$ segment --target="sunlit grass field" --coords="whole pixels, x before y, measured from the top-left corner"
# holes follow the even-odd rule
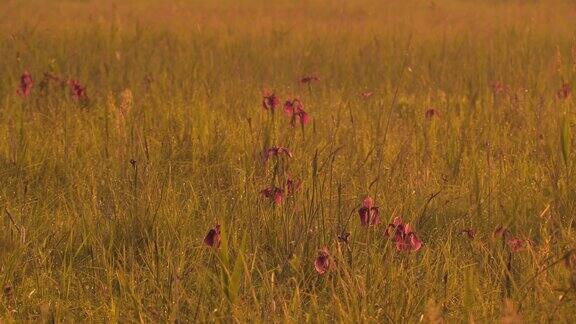
[[[433,323],[448,322],[489,323],[576,322],[576,96],[576,5],[575,1],[367,0],[320,0],[110,1],[4,0],[0,8],[0,322],[260,322]]]

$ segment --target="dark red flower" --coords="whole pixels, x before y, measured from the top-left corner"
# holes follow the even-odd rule
[[[418,251],[421,247],[421,242],[415,233],[412,229],[410,224],[406,224],[404,227],[404,233],[397,232],[396,239],[396,246],[398,251]]]
[[[302,78],[301,78],[300,82],[304,84],[311,84],[313,82],[319,81],[319,78],[317,76],[313,76],[314,75],[310,76],[306,76]]]
[[[310,118],[308,114],[303,110],[300,110],[294,114],[292,118],[291,123],[294,127],[296,123],[297,120],[301,125],[305,125],[309,123]]]
[[[392,240],[396,243],[396,247],[398,251],[418,251],[421,247],[421,242],[412,228],[410,224],[405,224],[400,217],[396,217],[393,222],[394,223],[389,224],[385,232],[385,236],[389,237],[393,233]]]
[[[262,154],[264,161],[265,162],[272,157],[276,157],[281,155],[285,155],[292,159],[293,155],[289,149],[285,147],[280,147],[276,146],[265,150]]]
[[[498,81],[499,82],[495,82],[492,86],[492,89],[495,95],[496,93],[497,95],[508,91],[508,87],[502,83]]]
[[[78,80],[72,79],[68,81],[68,84],[70,88],[70,92],[72,96],[75,100],[83,100],[87,99],[86,88],[81,85]]]
[[[303,126],[309,122],[309,115],[304,111],[302,102],[296,98],[295,99],[286,101],[284,105],[284,111],[291,115],[291,122],[292,126],[296,126],[296,122],[300,122]]]
[[[369,91],[361,93],[361,96],[365,99],[367,99],[373,96],[374,93]]]
[[[218,223],[214,228],[210,229],[203,241],[203,243],[207,246],[213,247],[214,248],[218,248],[220,245],[221,235],[220,226]]]
[[[507,244],[511,251],[511,252],[516,253],[521,251],[525,249],[527,245],[528,242],[526,240],[518,238],[512,238],[507,241]]]
[[[20,80],[19,88],[16,93],[20,96],[24,98],[28,98],[30,96],[31,92],[34,82],[32,78],[30,72],[26,71],[21,75]]]
[[[428,109],[425,113],[425,118],[429,120],[435,117],[440,117],[440,112],[434,109]]]
[[[466,234],[469,239],[472,240],[475,238],[475,234],[476,234],[474,230],[470,229],[465,229],[461,231],[461,233]]]
[[[273,201],[275,205],[281,205],[283,202],[285,193],[283,189],[281,188],[271,186],[266,188],[261,191],[261,195],[264,197]]]
[[[275,205],[281,205],[284,201],[286,197],[292,196],[299,190],[300,186],[300,181],[294,180],[289,177],[286,181],[284,189],[273,186],[268,187],[264,189],[260,192],[263,197],[269,199],[273,201]]]
[[[395,234],[398,227],[403,226],[403,220],[399,217],[395,217],[392,223],[389,224],[385,230],[384,235],[386,237],[390,237]]]
[[[280,102],[279,98],[273,93],[267,92],[264,93],[262,104],[264,109],[269,110],[274,110],[279,106]]]
[[[301,109],[303,109],[303,105],[301,101],[297,98],[293,98],[295,99],[285,101],[284,107],[284,111],[289,114],[292,114]]]
[[[557,98],[561,100],[565,100],[569,98],[571,95],[571,87],[569,84],[565,83],[566,84],[563,84],[561,88],[557,91],[556,96]]]
[[[513,234],[507,228],[500,225],[494,230],[493,235],[494,240],[501,238],[502,242],[505,242],[511,252],[516,253],[521,251],[525,249],[531,242],[531,240],[514,237],[508,238]]]
[[[320,250],[319,250],[317,258],[315,259],[314,266],[316,271],[321,275],[325,274],[326,273],[330,270],[331,266],[330,258],[330,254],[327,248],[325,247]]]
[[[375,226],[380,224],[380,215],[379,208],[374,206],[373,198],[367,196],[363,201],[363,205],[358,211],[360,218],[361,223],[363,227]]]

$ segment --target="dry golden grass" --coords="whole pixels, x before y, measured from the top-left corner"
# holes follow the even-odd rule
[[[360,0],[260,1],[30,1],[0,2],[0,228],[0,284],[5,285],[0,304],[0,321],[221,322],[433,322],[575,322],[576,274],[570,253],[576,246],[573,217],[576,210],[575,97],[561,87],[576,87],[576,4],[572,1],[396,1]],[[264,91],[272,91],[283,100],[300,98],[312,121],[293,128],[284,112],[271,113],[261,106]],[[412,225],[423,245],[418,251],[399,251],[384,229],[397,215]],[[301,188],[277,207],[260,192],[272,184],[288,191],[287,178],[300,180]],[[365,228],[357,213],[365,196],[373,197],[383,223]],[[28,99],[16,94],[23,71],[29,71],[35,83]],[[294,155],[262,161],[262,151],[274,146],[287,146]],[[220,248],[207,247],[203,239],[216,224],[222,225]],[[77,80],[87,94],[71,94],[71,80]],[[319,76],[310,86],[298,82],[303,76]],[[326,259],[315,260],[324,246]]]

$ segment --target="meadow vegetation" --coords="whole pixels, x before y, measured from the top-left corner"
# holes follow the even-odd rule
[[[481,322],[576,322],[576,149],[576,100],[571,91],[576,84],[576,5],[573,1],[359,0],[316,0],[118,1],[0,1],[0,285],[0,322],[24,321],[169,322]]]

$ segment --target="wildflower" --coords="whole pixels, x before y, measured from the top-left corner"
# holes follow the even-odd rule
[[[221,236],[220,225],[216,224],[214,228],[210,229],[203,241],[204,245],[209,246],[214,248],[218,248],[220,245]]]
[[[364,99],[367,99],[373,96],[374,93],[369,91],[365,92],[362,92],[361,95]]]
[[[385,230],[384,234],[386,238],[387,237],[391,237],[395,232],[398,227],[403,226],[403,222],[401,218],[399,217],[395,217],[392,223],[389,224]]]
[[[266,188],[261,191],[261,195],[266,198],[273,200],[274,204],[276,205],[280,205],[283,203],[285,194],[284,189],[272,186]]]
[[[301,78],[300,82],[303,84],[311,84],[313,82],[319,81],[319,78],[316,76],[310,75],[312,76],[306,76],[302,78]]]
[[[288,178],[285,184],[285,189],[272,186],[268,187],[264,189],[260,192],[263,197],[269,199],[273,201],[275,205],[281,205],[286,197],[294,195],[295,192],[299,190],[300,186],[300,182],[299,181]]]
[[[571,95],[571,87],[569,84],[565,83],[566,84],[563,84],[561,88],[557,91],[556,96],[557,98],[561,100],[565,100],[569,98]]]
[[[396,246],[398,251],[418,251],[421,247],[421,242],[417,236],[412,229],[411,224],[405,224],[403,233],[397,231],[396,238]]]
[[[374,206],[374,200],[370,197],[366,197],[363,201],[363,205],[358,211],[360,218],[361,223],[363,227],[375,226],[380,224],[380,215],[379,208]]]
[[[303,126],[309,122],[309,115],[304,111],[302,102],[296,98],[291,101],[289,100],[285,102],[284,107],[284,111],[292,116],[291,122],[292,126],[296,126],[295,125],[298,120]]]
[[[329,250],[325,247],[320,250],[319,250],[317,258],[315,260],[314,265],[315,269],[318,273],[318,274],[322,275],[329,271],[331,266]]]
[[[512,238],[507,241],[507,244],[511,251],[511,252],[516,253],[521,251],[525,249],[527,244],[527,241],[523,239],[517,238]]]
[[[473,240],[475,238],[475,234],[476,234],[474,230],[472,229],[465,229],[461,231],[462,234],[466,234],[467,237],[471,240]]]
[[[265,163],[270,157],[274,157],[282,155],[282,154],[287,156],[292,159],[293,155],[292,153],[288,148],[284,147],[280,147],[276,146],[265,150],[262,154]]]
[[[17,89],[17,94],[22,97],[24,98],[28,98],[31,93],[31,92],[34,82],[31,75],[28,71],[26,71],[21,75],[20,79],[20,83],[18,91]]]
[[[267,92],[264,93],[262,104],[264,109],[273,111],[279,106],[280,102],[279,98],[273,93]]]
[[[284,107],[284,111],[289,114],[292,114],[297,111],[301,109],[303,109],[303,105],[301,101],[299,99],[295,98],[294,99],[285,101]]]
[[[385,232],[385,236],[391,236],[390,228],[393,232],[392,240],[396,243],[396,247],[398,251],[418,251],[421,247],[421,242],[412,228],[410,224],[405,224],[400,217],[396,217],[393,222],[394,223],[389,224]]]
[[[72,97],[76,100],[83,100],[87,99],[86,88],[81,85],[78,80],[72,79],[68,81],[68,83]]]
[[[495,82],[492,86],[493,93],[497,95],[505,92],[508,91],[508,87],[502,83],[498,81],[499,82]]]
[[[430,120],[435,117],[440,117],[440,112],[434,109],[428,109],[425,113],[425,118],[429,120]]]
[[[494,240],[501,238],[503,245],[504,243],[507,245],[511,252],[516,253],[521,251],[525,249],[529,243],[531,245],[531,241],[526,239],[522,239],[517,237],[509,237],[512,235],[511,231],[504,227],[500,225],[494,230],[493,235]]]

